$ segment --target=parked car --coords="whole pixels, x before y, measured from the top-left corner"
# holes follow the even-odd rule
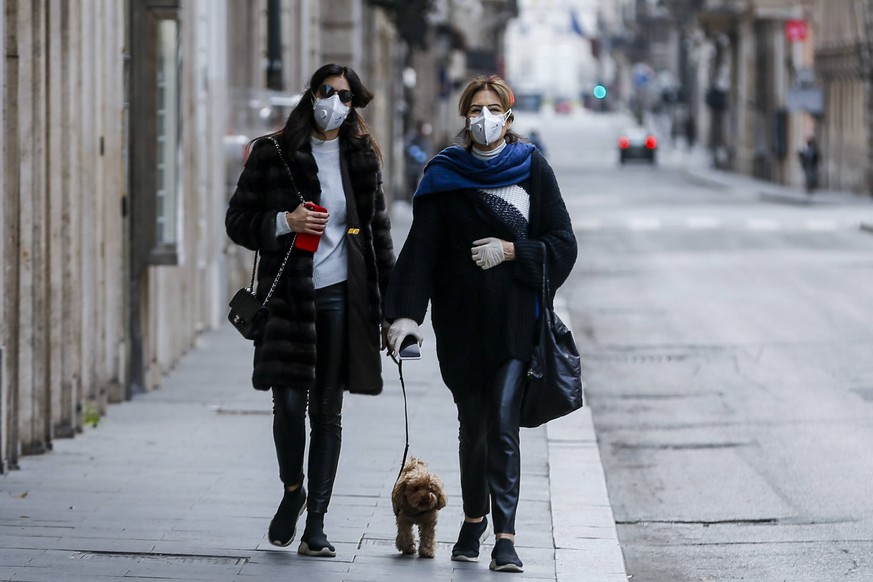
[[[563,114],[567,114],[572,113],[573,107],[572,102],[568,99],[560,98],[555,100],[554,105],[554,109],[556,113]]]
[[[620,163],[624,164],[629,160],[638,160],[647,161],[652,165],[656,164],[657,142],[655,136],[647,132],[642,128],[630,128],[623,132],[618,141],[619,155]]]
[[[251,139],[280,129],[286,121],[289,114],[299,101],[302,95],[261,89],[240,89],[231,90],[229,106],[228,129],[223,139],[225,154],[225,171],[229,197],[233,192],[248,155],[248,147]]]

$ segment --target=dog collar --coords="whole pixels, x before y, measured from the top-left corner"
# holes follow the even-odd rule
[[[404,515],[411,518],[417,517],[424,514],[429,512],[433,510],[429,509],[428,509],[417,511],[419,512],[411,512],[404,508],[404,509],[401,510]]]

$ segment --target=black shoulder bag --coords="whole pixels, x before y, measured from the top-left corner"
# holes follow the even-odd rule
[[[263,301],[258,298],[255,291],[255,282],[258,260],[258,250],[255,254],[250,285],[239,290],[235,293],[229,304],[228,320],[241,334],[246,339],[256,341],[262,339],[269,314],[268,304],[284,271],[296,241],[297,233],[292,233],[293,238],[279,270],[268,293]],[[280,146],[273,137],[268,137],[276,147],[294,189],[302,205],[305,201],[296,186],[290,168],[282,155]]]
[[[570,331],[555,313],[549,298],[548,278],[545,257],[545,247],[544,252],[543,273],[540,302],[540,314],[538,322],[537,343],[534,347],[524,389],[519,426],[533,428],[577,410],[583,406],[583,383],[581,377],[581,361],[577,347]]]

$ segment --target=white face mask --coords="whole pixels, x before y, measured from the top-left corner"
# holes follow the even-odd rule
[[[473,117],[469,118],[469,125],[473,141],[481,145],[489,146],[497,141],[501,136],[504,127],[512,109],[502,114],[495,114],[485,107],[479,117]]]
[[[317,98],[314,103],[314,115],[315,121],[319,128],[324,132],[333,130],[340,127],[350,112],[350,106],[343,104],[340,100],[339,95],[335,94],[326,99],[321,98]]]

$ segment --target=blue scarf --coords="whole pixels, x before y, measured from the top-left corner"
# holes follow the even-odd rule
[[[507,145],[496,158],[489,160],[480,160],[460,146],[452,146],[443,150],[430,160],[424,169],[424,174],[412,199],[429,194],[471,188],[475,189],[496,188],[518,184],[530,177],[531,155],[535,148],[531,144],[515,142]]]

